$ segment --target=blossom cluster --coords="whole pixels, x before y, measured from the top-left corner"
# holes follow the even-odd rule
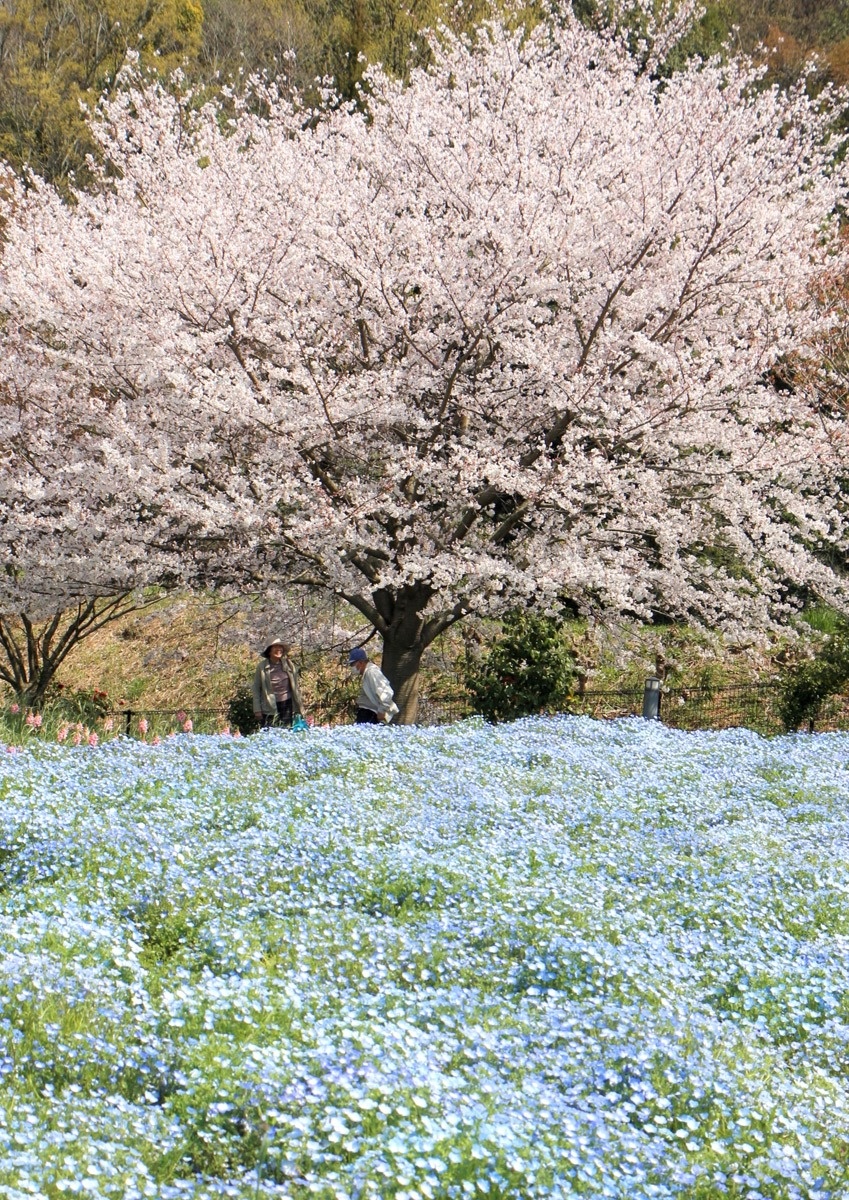
[[[536,718],[496,728],[475,720],[438,730],[337,728],[297,738],[283,732],[242,739],[179,735],[156,747],[120,737],[89,750],[39,742],[0,763],[2,889],[0,936],[0,1196],[154,1197],[503,1198],[743,1196],[784,1200],[845,1195],[849,1166],[849,776],[845,735],[794,736],[768,741],[744,730],[690,735],[638,720],[601,723],[585,718]]]
[[[60,725],[56,733],[56,741],[60,743],[64,742],[70,738],[71,744],[77,746],[84,742],[90,746],[97,746],[99,739],[98,733],[89,729],[83,722],[65,723]]]

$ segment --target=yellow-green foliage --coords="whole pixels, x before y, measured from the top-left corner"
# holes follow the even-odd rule
[[[550,9],[539,0],[324,0],[4,0],[0,5],[0,157],[66,187],[72,174],[83,187],[89,181],[85,158],[96,149],[80,104],[91,109],[112,86],[129,49],[139,53],[142,66],[167,79],[177,66],[206,88],[264,70],[309,95],[318,79],[331,77],[342,96],[354,96],[366,62],[380,62],[399,78],[428,57],[425,30],[446,26],[457,32],[470,31],[494,11],[512,24],[532,27]],[[735,43],[748,50],[763,42],[784,48],[774,71],[795,74],[812,48],[822,48],[824,71],[842,79],[849,59],[849,17],[841,0],[822,0],[815,6],[799,0],[708,0],[701,20],[668,65],[672,70],[689,54],[708,55],[718,50],[733,32]],[[580,20],[602,19],[608,0],[570,0]],[[799,53],[787,59],[791,42]]]
[[[344,97],[353,96],[367,62],[379,62],[396,75],[402,78],[411,66],[424,61],[428,52],[421,32],[446,26],[457,31],[475,28],[496,6],[485,0],[466,0],[458,5],[447,0],[247,0],[206,0],[200,70],[206,79],[216,72],[231,79],[240,71],[264,70],[284,77],[294,86],[308,94],[316,80],[330,77]],[[521,11],[511,6],[511,14]]]
[[[101,94],[110,88],[129,50],[138,51],[142,65],[165,76],[187,59],[196,59],[201,47],[203,9],[199,0],[52,0],[8,0],[0,9],[0,155],[17,168],[27,168],[60,183],[73,173],[85,183],[87,155],[95,150],[83,109],[94,107]]]

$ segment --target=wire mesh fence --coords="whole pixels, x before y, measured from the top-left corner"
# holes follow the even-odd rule
[[[779,711],[780,686],[776,681],[715,687],[661,686],[659,720],[670,727],[692,731],[744,727],[768,736],[785,732]],[[163,738],[181,732],[218,733],[229,727],[227,708],[186,708],[176,709],[127,708],[111,713],[114,731],[134,736]],[[588,691],[574,696],[565,712],[574,715],[586,715],[601,720],[643,715],[645,691],[633,688]],[[475,715],[471,698],[458,691],[452,695],[424,696],[420,699],[417,722],[421,727],[450,724]],[[825,702],[815,721],[804,726],[810,732],[849,730],[849,695],[838,695]],[[341,714],[338,708],[325,712],[320,704],[309,713],[310,723],[324,726],[350,723],[354,714]]]
[[[685,730],[718,730],[737,727],[749,728],[767,737],[786,731],[779,710],[781,687],[777,681],[712,687],[691,687],[680,685],[661,685],[659,720],[670,727]],[[574,715],[584,715],[599,719],[611,719],[644,715],[645,689],[632,688],[587,690],[573,697],[566,711]],[[849,695],[838,695],[825,702],[815,720],[802,727],[809,732],[849,730]],[[474,710],[468,699],[460,697],[453,701],[424,702],[420,709],[419,724],[443,724],[472,715]]]
[[[612,719],[642,714],[643,690],[629,689],[586,691],[575,696],[567,711],[576,715],[584,715],[599,719]]]
[[[454,697],[441,697],[437,698],[423,697],[419,700],[417,723],[423,726],[435,726],[454,723],[474,715],[474,710],[471,700],[461,695]]]
[[[659,720],[670,727],[685,730],[718,730],[744,726],[768,737],[785,732],[785,726],[780,713],[781,686],[777,681],[711,687],[661,686]],[[601,718],[643,714],[644,691],[622,691],[590,692],[577,699],[573,711]],[[849,696],[836,695],[825,702],[814,720],[802,727],[809,732],[849,730]]]
[[[745,727],[765,735],[782,733],[785,729],[778,710],[780,690],[776,683],[764,683],[711,688],[685,688],[667,689],[662,694],[660,720],[669,726],[687,730],[701,730]]]
[[[698,730],[745,726],[766,734],[781,732],[782,726],[777,710],[778,688],[774,683],[715,688],[661,688],[660,717],[662,722],[676,728]],[[604,720],[643,715],[645,689],[632,687],[619,689],[587,690],[574,696],[564,711],[573,715],[582,715]],[[459,697],[453,700],[423,700],[420,706],[418,723],[425,725],[445,724],[475,714],[469,699]]]

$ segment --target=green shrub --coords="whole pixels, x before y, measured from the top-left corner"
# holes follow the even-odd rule
[[[500,635],[482,658],[467,663],[464,674],[466,686],[473,698],[476,711],[491,721],[504,721],[544,711],[562,711],[568,709],[575,673],[574,655],[565,640],[562,622],[550,617],[532,614],[519,610],[505,617]]]
[[[250,681],[244,681],[239,687],[228,703],[228,717],[231,729],[237,729],[243,735],[249,735],[259,730],[260,726],[254,714],[252,687]]]
[[[839,616],[834,622],[830,633],[813,659],[805,661],[786,671],[782,676],[778,711],[786,730],[793,731],[806,722],[812,728],[830,698],[844,690],[849,682],[849,622]]]

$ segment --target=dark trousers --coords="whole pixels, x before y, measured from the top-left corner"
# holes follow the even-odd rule
[[[371,710],[363,708],[358,708],[356,713],[355,724],[382,724],[378,714]]]
[[[276,717],[273,716],[263,715],[261,722],[261,727],[280,726],[284,726],[291,727],[293,718],[293,701],[291,697],[284,701],[277,701],[277,713]]]

